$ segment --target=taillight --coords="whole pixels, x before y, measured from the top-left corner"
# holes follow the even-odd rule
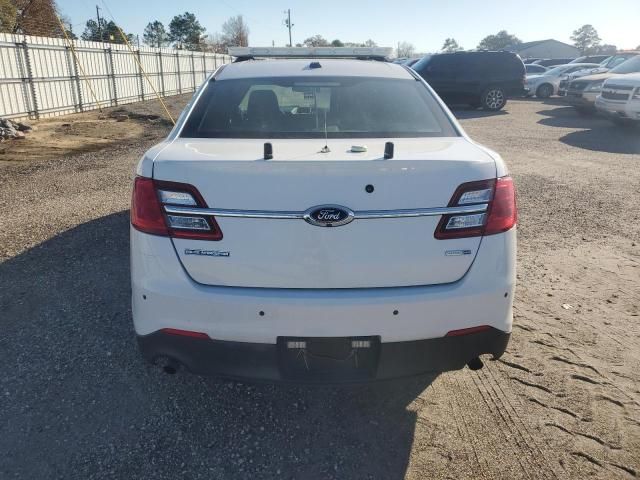
[[[517,213],[515,188],[511,177],[502,177],[497,180],[493,199],[489,205],[488,210],[488,215],[484,235],[489,235],[501,233],[509,230],[514,227],[517,221]]]
[[[135,179],[132,197],[131,211],[131,223],[136,229],[146,233],[157,235],[169,235],[169,231],[166,224],[162,208],[152,179],[141,177],[136,177]]]
[[[486,210],[482,212],[443,215],[435,232],[435,239],[443,239],[464,238],[501,233],[510,229],[516,224],[517,218],[514,184],[510,177],[501,177],[501,178],[462,184],[455,192],[448,206],[457,207],[477,205],[481,206],[486,205]]]
[[[176,238],[211,240],[222,240],[222,233],[215,220],[211,215],[179,214],[166,214],[164,207],[169,205],[176,206],[184,206],[204,209],[208,207],[197,189],[191,185],[173,182],[159,181],[143,177],[136,177],[133,190],[131,210],[131,222],[134,228],[143,232],[157,235],[170,236]]]

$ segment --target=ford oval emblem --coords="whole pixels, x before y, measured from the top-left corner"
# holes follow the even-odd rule
[[[353,221],[355,215],[353,211],[345,207],[337,205],[323,205],[309,208],[304,214],[305,221],[311,225],[325,227],[333,227],[345,225]]]

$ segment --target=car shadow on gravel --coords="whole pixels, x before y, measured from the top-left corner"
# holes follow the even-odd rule
[[[539,120],[537,124],[554,127],[576,129],[583,129],[571,132],[559,138],[559,141],[570,146],[600,152],[620,154],[640,154],[640,129],[636,126],[617,126],[607,119],[595,114],[586,116],[578,114],[573,107],[564,106],[537,112],[538,114],[547,117]]]
[[[600,152],[619,154],[640,155],[640,128],[610,125],[607,126],[586,130],[572,132],[560,138],[561,142],[574,147]]]
[[[370,385],[347,387],[313,387],[241,384],[182,373],[170,376],[143,362],[135,344],[130,307],[128,212],[124,211],[82,224],[0,264],[0,350],[4,362],[0,388],[4,406],[0,411],[0,477],[13,478],[309,478],[405,478],[418,417],[406,407],[430,385],[435,376]]]
[[[536,114],[543,116],[537,123],[541,125],[563,128],[594,128],[607,127],[611,125],[607,120],[595,114],[580,115],[573,107],[567,106],[556,106],[558,107],[539,111]]]

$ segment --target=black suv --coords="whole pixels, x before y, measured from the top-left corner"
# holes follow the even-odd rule
[[[513,53],[504,51],[474,51],[443,54],[427,55],[411,67],[423,77],[445,102],[455,104],[463,103],[493,111],[501,110],[506,104],[508,96],[520,96],[524,95],[525,67],[519,56]]]

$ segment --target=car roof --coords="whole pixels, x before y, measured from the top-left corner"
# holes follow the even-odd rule
[[[558,67],[562,66],[581,67],[588,67],[586,68],[599,66],[599,64],[598,63],[586,62],[582,62],[580,63],[570,63],[562,65],[558,65]]]
[[[377,77],[399,79],[414,79],[412,75],[404,66],[383,61],[369,60],[344,59],[308,58],[310,59],[297,59],[249,60],[227,64],[216,76],[216,80],[240,79],[246,78],[283,77],[315,77],[328,76],[343,77],[347,76],[368,77]],[[311,62],[320,64],[320,68],[310,68]]]

